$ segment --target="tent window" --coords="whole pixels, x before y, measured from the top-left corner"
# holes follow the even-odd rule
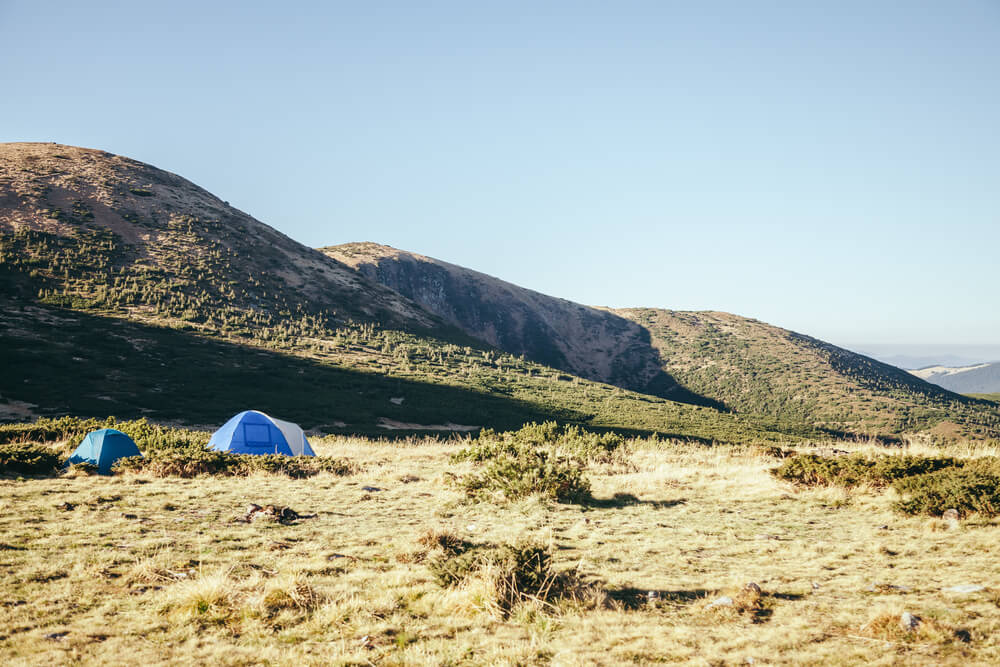
[[[268,425],[262,425],[244,424],[244,430],[245,442],[250,443],[269,443],[270,441]]]

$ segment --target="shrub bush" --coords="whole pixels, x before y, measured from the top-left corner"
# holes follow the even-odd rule
[[[583,503],[590,499],[590,483],[583,474],[588,462],[611,463],[624,452],[624,438],[616,433],[599,433],[586,431],[575,426],[560,426],[554,422],[528,424],[517,431],[498,433],[487,428],[470,442],[469,446],[453,455],[452,462],[469,461],[485,466],[482,472],[467,475],[460,483],[470,497],[484,498],[498,494],[508,501],[535,494],[561,502]]]
[[[88,432],[104,428],[112,428],[122,431],[131,437],[142,451],[165,448],[202,446],[207,443],[209,436],[202,432],[159,425],[150,423],[144,418],[136,420],[119,421],[114,417],[109,417],[103,420],[68,416],[57,418],[40,418],[33,423],[0,425],[0,443],[21,442],[31,441],[47,443],[67,440],[74,441],[81,439]]]
[[[44,446],[25,443],[0,445],[0,473],[9,474],[45,474],[52,473],[60,465],[61,457],[55,452]]]
[[[285,475],[294,478],[306,478],[325,472],[337,475],[348,475],[356,470],[355,466],[345,460],[326,457],[293,457],[278,455],[258,455],[236,454],[196,448],[167,448],[151,451],[143,457],[130,457],[118,460],[112,467],[112,472],[141,472],[158,477],[193,477],[201,475],[245,476],[260,472]]]
[[[447,550],[442,557],[429,561],[428,566],[441,586],[456,586],[474,577],[486,577],[494,596],[493,602],[504,612],[510,611],[517,603],[530,598],[546,600],[561,594],[569,581],[568,577],[555,573],[552,568],[552,556],[548,549],[535,543],[524,542],[513,545],[473,545],[461,550]]]
[[[926,474],[900,479],[893,485],[895,489],[903,498],[894,504],[894,508],[906,514],[915,514],[940,515],[947,509],[954,508],[962,514],[975,513],[991,516],[1000,513],[1000,476],[971,469],[955,468],[948,468]]]
[[[837,486],[850,487],[868,483],[875,486],[887,486],[897,480],[933,472],[942,469],[962,466],[964,462],[948,457],[935,458],[931,457],[886,455],[872,458],[859,454],[827,458],[809,454],[801,454],[785,459],[782,465],[772,470],[772,474],[778,478],[806,485]]]
[[[576,457],[590,462],[611,462],[615,454],[619,453],[625,443],[624,437],[614,432],[600,433],[586,430],[574,425],[561,426],[551,420],[540,424],[532,422],[515,431],[497,433],[491,429],[485,429],[472,439],[469,446],[453,455],[452,460],[481,462],[506,456],[515,456],[529,448],[542,448],[554,450],[563,455]]]
[[[487,464],[482,473],[468,475],[461,483],[469,497],[484,499],[498,493],[506,500],[513,500],[537,494],[555,501],[570,503],[584,503],[590,498],[590,484],[583,474],[583,465],[581,461],[558,456],[545,450],[527,450],[513,456],[506,455]]]

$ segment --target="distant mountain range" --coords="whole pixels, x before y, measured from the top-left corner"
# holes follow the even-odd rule
[[[728,313],[590,307],[541,294],[456,265],[371,243],[309,249],[174,174],[110,153],[53,144],[0,144],[0,367],[0,420],[59,414],[139,416],[193,423],[213,423],[242,409],[257,408],[330,432],[511,427],[530,420],[552,419],[591,426],[728,442],[922,433],[934,437],[1000,437],[1000,411],[995,404],[960,396],[894,367],[801,334]]]
[[[965,394],[982,393],[1000,393],[1000,362],[992,362],[960,367],[954,367],[934,366],[910,371],[913,375],[954,392]]]

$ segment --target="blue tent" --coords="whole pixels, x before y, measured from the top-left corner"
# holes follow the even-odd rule
[[[239,413],[228,421],[213,434],[208,444],[209,449],[241,454],[275,454],[316,456],[299,425],[272,418],[261,412],[251,410]]]
[[[102,429],[88,433],[68,460],[66,464],[89,463],[97,466],[100,474],[110,474],[112,463],[121,458],[142,455],[134,441],[127,435],[115,429]]]

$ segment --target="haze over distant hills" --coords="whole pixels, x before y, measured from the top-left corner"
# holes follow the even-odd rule
[[[898,367],[909,370],[925,368],[930,366],[961,367],[996,361],[1000,361],[1000,345],[968,345],[962,344],[946,345],[844,344],[846,348]]]
[[[996,405],[959,396],[888,365],[801,334],[728,313],[594,308],[534,292],[465,268],[368,242],[311,250],[180,177],[107,152],[49,144],[1,144],[0,149],[0,363],[0,419],[62,414],[139,416],[204,424],[248,407],[264,409],[330,432],[377,432],[381,429],[511,427],[530,420],[554,419],[588,426],[650,431],[707,440],[748,441],[920,433],[938,437],[1000,437],[1000,414]]]
[[[952,367],[934,366],[910,371],[913,375],[954,392],[966,394],[983,393],[1000,393],[1000,362],[994,362],[961,367]]]

